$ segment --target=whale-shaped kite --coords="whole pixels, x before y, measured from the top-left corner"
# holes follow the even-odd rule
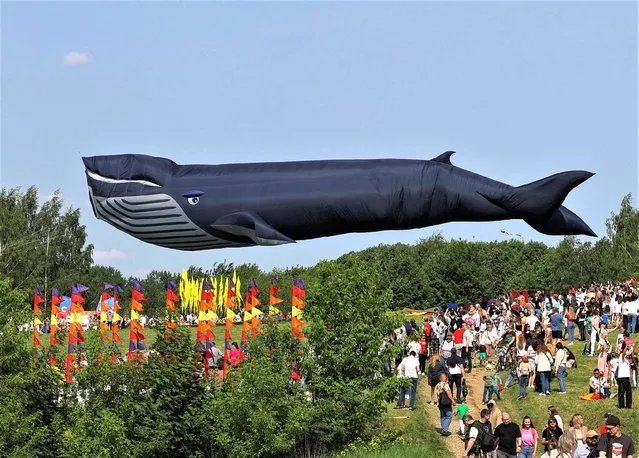
[[[372,160],[338,160],[210,165],[179,165],[168,159],[136,154],[84,157],[90,198],[96,217],[143,241],[172,249],[195,250],[262,245],[275,245],[347,233],[420,228],[455,221],[490,221],[522,219],[539,232],[551,235],[596,235],[576,214],[561,205],[569,192],[594,174],[586,171],[562,172],[517,188],[454,166],[449,159],[454,152],[448,151],[431,160],[376,159]]]

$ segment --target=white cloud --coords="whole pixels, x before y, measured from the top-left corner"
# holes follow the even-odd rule
[[[93,61],[93,57],[90,53],[84,52],[73,51],[68,53],[63,57],[63,61],[64,65],[69,66],[76,66],[88,64]]]
[[[105,251],[95,250],[93,253],[93,258],[94,262],[99,263],[105,263],[114,262],[130,258],[129,256],[123,252],[115,249],[111,249]]]

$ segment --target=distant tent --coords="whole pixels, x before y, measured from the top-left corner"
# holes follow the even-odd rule
[[[447,309],[453,310],[457,310],[459,308],[459,304],[455,303],[451,303],[447,304]]]
[[[111,310],[112,309],[114,308],[114,301],[113,297],[111,297],[105,301]],[[96,312],[100,312],[101,302],[101,298],[99,298],[98,301],[96,309]]]
[[[71,306],[71,298],[67,296],[62,296],[63,302],[59,303],[60,310],[60,314],[57,316],[65,317],[69,313]]]

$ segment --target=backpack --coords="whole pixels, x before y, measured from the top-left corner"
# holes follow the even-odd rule
[[[470,438],[470,429],[474,427],[478,430],[478,435],[476,439],[470,452],[474,454],[478,454],[482,451],[487,451],[493,449],[486,448],[490,446],[489,442],[491,439],[492,434],[491,434],[486,431],[485,424],[490,428],[490,423],[482,424],[480,421],[476,420],[466,429],[465,439],[467,443]],[[493,444],[494,446],[494,439]]]
[[[452,402],[448,395],[447,395],[445,391],[441,391],[439,394],[438,405],[441,407],[445,407],[452,406]]]
[[[479,441],[481,445],[481,450],[484,452],[490,452],[494,450],[496,445],[496,438],[493,433],[491,423],[488,421],[485,423],[478,422],[480,426],[480,430],[481,440]]]

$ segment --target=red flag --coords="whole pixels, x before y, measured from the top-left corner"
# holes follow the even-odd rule
[[[134,289],[133,291],[132,289],[132,299],[138,301],[142,301],[147,300],[143,293]]]

